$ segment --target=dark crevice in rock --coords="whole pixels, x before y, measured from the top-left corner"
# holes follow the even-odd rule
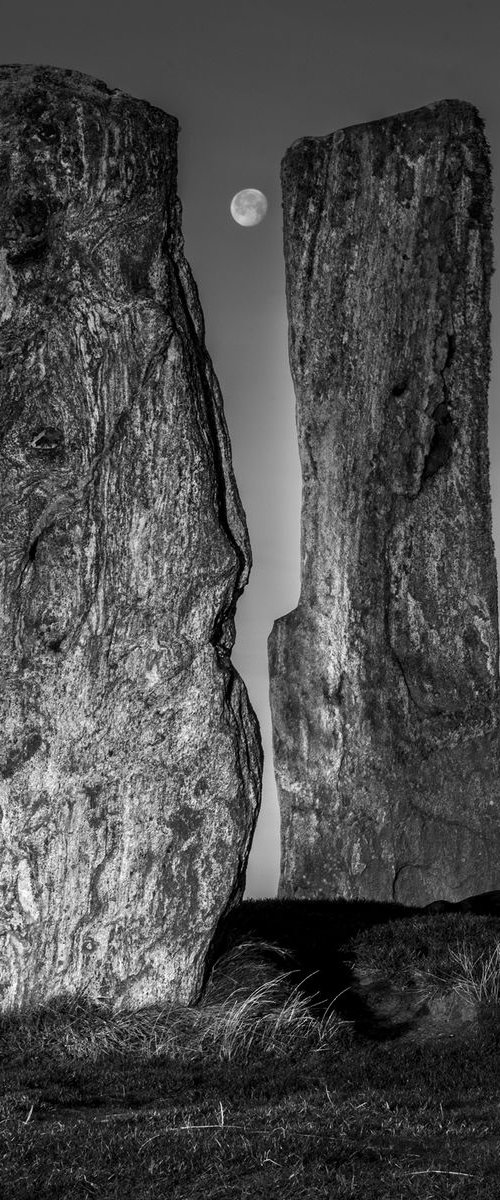
[[[38,535],[31,543],[29,547],[28,554],[28,558],[29,562],[33,563],[35,559],[39,540]]]
[[[59,653],[61,649],[62,644],[64,640],[64,637],[59,637],[47,643],[49,649],[55,653]]]
[[[22,745],[10,751],[7,755],[1,770],[4,779],[10,778],[21,765],[28,762],[35,755],[42,745],[42,738],[39,732],[25,732],[23,731],[21,735],[22,739]]]
[[[60,450],[64,444],[64,435],[62,431],[49,426],[38,431],[33,437],[30,444],[32,449],[45,453],[56,450]]]
[[[401,397],[408,389],[410,381],[410,377],[406,376],[397,384],[393,386],[392,391],[392,395],[396,398]]]
[[[433,412],[432,416],[435,426],[429,449],[424,461],[421,480],[421,485],[449,463],[453,452],[454,430],[454,424],[452,419],[448,402],[444,399]]]
[[[447,355],[443,370],[443,381],[444,379],[444,372],[448,370],[452,363],[455,354],[456,344],[456,337],[455,333],[448,333],[448,344]]]
[[[451,411],[451,404],[447,380],[447,373],[452,363],[455,351],[456,339],[454,334],[448,334],[447,353],[444,365],[440,373],[443,399],[434,409],[431,415],[434,422],[434,429],[429,449],[424,461],[421,479],[421,486],[440,470],[448,465],[452,457],[455,434],[455,427]]]

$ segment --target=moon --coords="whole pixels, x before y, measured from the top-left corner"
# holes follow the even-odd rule
[[[230,211],[233,218],[240,226],[253,226],[258,224],[262,221],[266,214],[268,205],[267,198],[260,190],[252,188],[245,188],[234,195],[231,201]]]

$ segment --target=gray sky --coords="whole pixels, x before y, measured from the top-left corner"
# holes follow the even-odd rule
[[[496,0],[301,0],[88,0],[80,5],[68,0],[17,0],[1,15],[1,62],[44,64],[81,70],[167,111],[180,120],[179,179],[186,253],[198,285],[206,323],[207,346],[222,388],[237,481],[248,520],[254,563],[251,579],[237,612],[237,642],[232,658],[246,683],[261,725],[265,756],[262,808],[249,863],[246,896],[275,896],[279,870],[279,817],[272,762],[266,643],[274,619],[295,607],[299,596],[300,472],[295,427],[295,402],[288,364],[279,169],[286,148],[301,135],[320,135],[445,98],[461,98],[478,106],[492,153],[495,213],[495,263],[500,242],[497,194],[500,163],[500,7]],[[492,371],[490,391],[490,443],[493,528],[498,563],[500,543],[500,285],[498,273],[492,279]],[[266,220],[252,229],[235,225],[228,210],[232,194],[246,186],[264,190],[270,204]]]

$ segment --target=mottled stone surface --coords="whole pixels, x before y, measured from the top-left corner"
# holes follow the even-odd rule
[[[176,182],[177,119],[86,76],[52,68],[0,67],[0,351],[2,375],[0,418],[0,558],[2,593],[0,635],[0,1007],[5,1010],[83,988],[124,1008],[167,999],[189,1002],[200,990],[207,947],[220,914],[243,894],[245,868],[260,797],[261,749],[258,727],[243,684],[230,662],[236,602],[249,577],[250,553],[245,520],[234,478],[220,391],[204,343],[203,319],[196,288],[184,256]]]
[[[298,607],[275,623],[269,642],[274,748],[282,827],[281,896],[366,898],[421,905],[440,897],[453,901],[500,885],[500,777],[498,747],[498,650],[497,583],[491,527],[487,425],[489,361],[489,290],[492,258],[490,166],[482,121],[471,104],[444,100],[419,110],[294,143],[281,164],[290,360],[297,400],[297,424],[303,479],[301,591]]]

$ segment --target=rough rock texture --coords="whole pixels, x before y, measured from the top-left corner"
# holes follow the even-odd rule
[[[500,885],[497,584],[491,526],[487,439],[487,394],[489,371],[489,288],[492,265],[490,167],[481,118],[470,104],[444,100],[422,109],[293,144],[282,163],[284,227],[290,359],[297,400],[297,423],[303,478],[301,593],[297,609],[275,622],[269,645],[275,764],[282,818],[281,896],[367,898],[421,905],[440,897],[453,900]]]
[[[0,355],[2,360],[0,482],[2,599],[0,633],[0,818],[0,1008],[6,1010],[84,988],[125,1008],[167,999],[189,1003],[200,991],[206,950],[220,914],[243,894],[245,867],[260,798],[261,750],[258,726],[242,682],[230,662],[236,601],[248,579],[250,555],[245,519],[235,484],[220,392],[204,344],[203,319],[195,285],[184,256],[176,182],[177,119],[82,74],[50,68],[0,67],[1,225]]]

